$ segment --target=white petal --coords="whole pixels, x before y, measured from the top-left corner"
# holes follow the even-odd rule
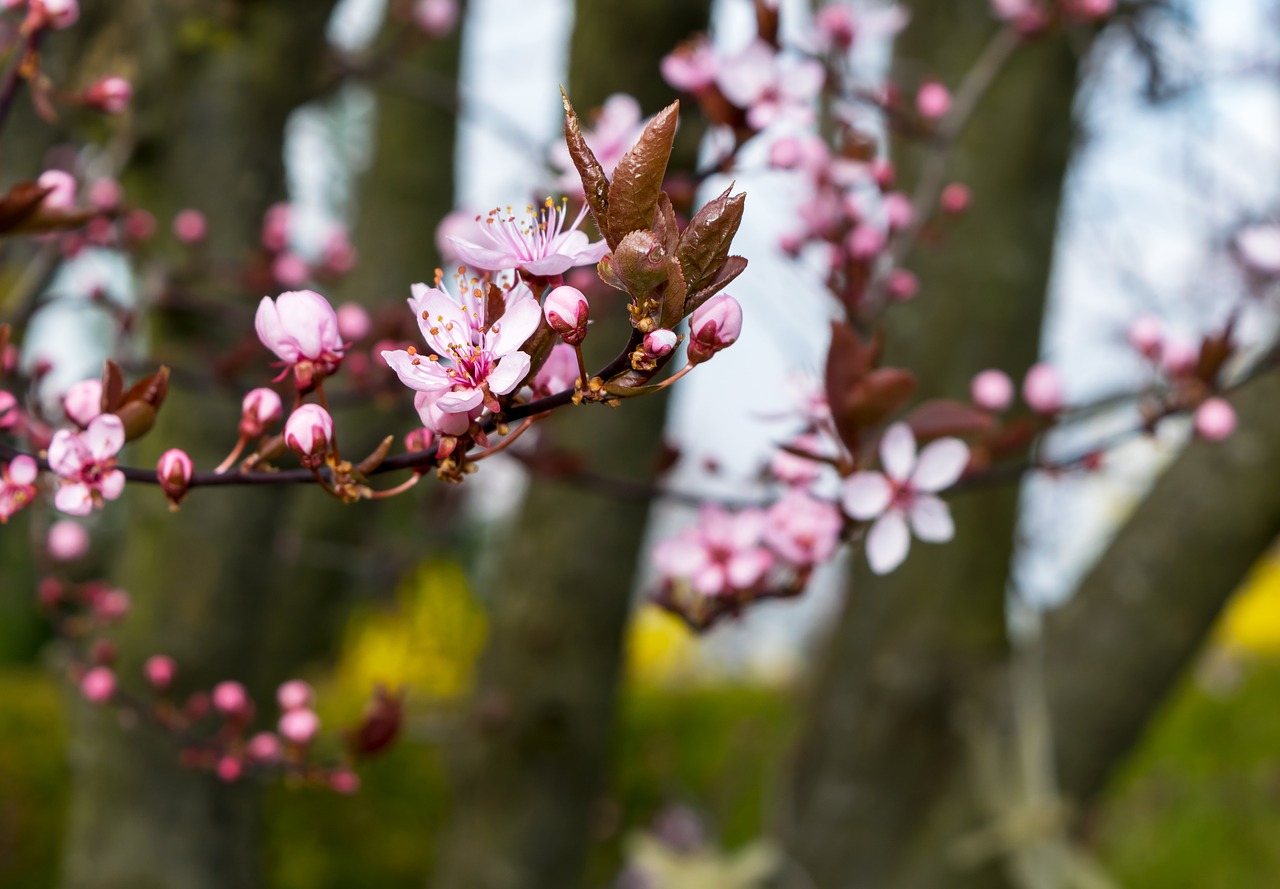
[[[849,477],[843,485],[841,498],[844,510],[850,517],[861,520],[874,518],[882,514],[888,507],[892,498],[892,488],[885,476],[877,472],[858,472]]]
[[[889,573],[902,564],[908,554],[910,542],[910,536],[905,519],[900,511],[893,510],[883,515],[871,528],[866,539],[866,555],[872,571],[881,575]]]
[[[487,381],[491,392],[495,395],[504,395],[512,392],[528,373],[531,363],[531,357],[525,352],[515,352],[501,359],[498,364],[488,376]]]
[[[881,460],[886,474],[892,479],[901,482],[910,478],[916,462],[916,442],[910,427],[904,423],[895,423],[887,429],[880,443]]]
[[[538,328],[542,317],[542,311],[537,301],[530,298],[508,303],[502,318],[493,324],[490,334],[491,338],[486,340],[486,346],[495,356],[500,357],[516,352]]]
[[[413,390],[421,392],[438,392],[451,386],[453,382],[448,379],[438,362],[428,361],[402,350],[380,352],[388,365],[396,373],[402,383]]]
[[[969,457],[969,448],[961,440],[954,438],[943,438],[928,444],[920,453],[916,468],[911,478],[912,486],[918,490],[930,492],[940,491],[951,486],[959,479],[968,463]]]
[[[525,261],[520,261],[517,265],[532,275],[549,276],[562,274],[576,264],[574,258],[568,254],[554,253],[540,259]]]
[[[909,515],[911,527],[916,537],[926,542],[943,543],[951,540],[954,535],[954,523],[948,507],[944,501],[931,495],[922,495],[916,497],[910,508]]]

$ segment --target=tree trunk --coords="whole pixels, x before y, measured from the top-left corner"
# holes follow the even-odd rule
[[[162,227],[184,205],[200,208],[209,221],[208,253],[214,267],[240,264],[253,246],[265,207],[284,194],[282,148],[285,119],[315,89],[326,50],[325,28],[333,0],[265,0],[251,4],[129,1],[90,11],[82,26],[93,29],[90,52],[130,59],[136,64],[135,149],[123,180],[132,199],[155,212]],[[170,515],[156,489],[130,489],[123,503],[132,512],[118,580],[133,596],[135,607],[121,638],[120,673],[125,684],[138,686],[139,664],[148,655],[163,651],[179,659],[181,689],[207,688],[220,679],[240,678],[259,694],[269,686],[256,670],[265,657],[263,614],[273,590],[276,534],[288,512],[282,489],[196,492],[178,515]],[[261,885],[259,794],[248,784],[224,786],[209,774],[182,769],[173,743],[141,731],[122,731],[110,713],[75,704],[72,752],[74,784],[63,880],[73,889],[251,887]],[[143,466],[166,446],[182,446],[199,465],[213,465],[234,439],[239,399],[174,390],[152,434],[130,457]],[[157,322],[153,350],[196,365],[215,335],[198,318],[170,316]],[[213,294],[237,325],[248,324],[259,294],[222,290]]]
[[[630,610],[632,586],[647,519],[647,508],[637,503],[618,504],[596,493],[535,477],[510,540],[504,544],[493,602],[489,645],[481,668],[465,738],[457,747],[454,772],[455,814],[444,843],[436,885],[443,889],[569,889],[582,883],[592,811],[601,793],[615,708],[624,628]],[[615,91],[631,92],[649,112],[671,101],[656,72],[659,60],[683,34],[705,27],[709,2],[662,1],[639,4],[578,3],[571,53],[571,94],[578,109],[590,109]],[[662,437],[665,397],[647,397],[626,402],[615,411],[594,406],[567,409],[549,423],[556,440],[578,451],[592,468],[611,474],[634,474],[654,465]],[[622,312],[606,316],[600,301],[587,345],[608,350],[611,358],[630,333]],[[694,142],[690,139],[681,162],[690,163]]]
[[[952,785],[965,785],[964,745],[955,725],[959,707],[988,707],[981,691],[991,668],[1006,656],[1005,594],[1016,523],[1017,490],[1011,487],[964,494],[952,504],[959,536],[945,547],[916,544],[906,564],[887,577],[875,578],[859,562],[843,614],[833,632],[795,757],[791,799],[778,827],[795,860],[820,889],[871,887],[993,885],[994,873],[956,874],[944,859],[948,842],[980,817],[969,790],[958,791],[967,804],[937,811]],[[1015,376],[1035,361],[1060,196],[1071,139],[1071,112],[1076,80],[1075,56],[1064,41],[1050,39],[1020,49],[994,85],[964,134],[950,168],[953,177],[972,186],[975,201],[965,218],[947,227],[944,240],[921,248],[913,264],[922,282],[919,301],[893,310],[886,361],[917,371],[922,395],[967,398],[966,383],[979,370],[998,365]],[[910,4],[913,19],[897,49],[908,83],[933,75],[954,87],[996,30],[984,5],[924,0]],[[920,165],[914,150],[907,150],[901,165],[908,183]]]

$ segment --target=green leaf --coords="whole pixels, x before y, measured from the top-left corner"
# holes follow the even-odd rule
[[[744,210],[745,192],[730,198],[732,186],[719,196],[705,205],[695,214],[681,237],[678,254],[687,282],[695,290],[707,284],[728,257],[732,241],[738,230]]]
[[[667,165],[672,149],[678,117],[679,105],[678,100],[659,112],[647,125],[636,143],[619,162],[608,190],[608,235],[611,246],[616,246],[628,233],[647,228],[654,221]]]
[[[611,237],[607,224],[609,209],[610,182],[605,172],[583,136],[579,120],[565,91],[561,88],[563,106],[565,113],[564,134],[571,158],[581,178],[587,203],[602,235],[613,249],[619,240]]]

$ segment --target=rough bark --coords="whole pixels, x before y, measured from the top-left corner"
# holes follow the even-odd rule
[[[263,210],[284,195],[282,149],[284,121],[314,90],[325,51],[324,31],[331,0],[266,0],[250,4],[132,0],[88,11],[89,54],[125,58],[136,72],[135,147],[123,180],[132,198],[155,212],[162,227],[181,206],[198,206],[209,220],[208,252],[214,265],[238,264],[255,242]],[[250,887],[261,885],[258,792],[247,784],[227,787],[208,774],[181,769],[173,745],[140,731],[122,731],[110,715],[74,703],[73,790],[63,884],[74,889]],[[180,659],[184,690],[234,676],[263,691],[263,608],[272,590],[275,533],[286,513],[286,498],[277,490],[218,492],[216,496],[192,497],[181,514],[169,515],[157,491],[141,488],[125,495],[132,522],[116,579],[133,594],[135,608],[121,642],[121,675],[133,685],[141,659],[162,649]],[[181,444],[201,465],[211,465],[230,444],[238,412],[238,400],[175,391],[150,438],[130,455],[135,462],[154,461],[159,448]],[[213,337],[208,325],[191,316],[170,315],[157,320],[153,349],[195,363],[203,356],[195,344]],[[239,323],[247,323],[259,294],[220,290],[211,293]]]
[[[436,885],[443,889],[567,889],[581,885],[592,811],[601,793],[614,712],[623,634],[647,511],[639,504],[613,502],[599,494],[535,478],[510,541],[505,542],[493,602],[489,647],[481,668],[465,741],[458,745],[454,768],[455,816],[445,838]],[[592,107],[617,90],[631,92],[649,112],[671,100],[656,73],[658,61],[679,36],[705,26],[708,4],[666,1],[640,4],[579,3],[571,53],[571,93],[580,110]],[[567,410],[553,420],[555,440],[580,452],[592,467],[608,473],[634,475],[652,467],[661,439],[666,399],[648,397],[625,403],[617,411],[591,406]],[[615,352],[629,332],[623,318],[598,321],[586,343]]]
[[[845,609],[832,634],[795,759],[791,798],[778,829],[800,866],[820,889],[867,887],[993,885],[994,873],[955,874],[944,859],[948,840],[980,817],[965,783],[964,745],[954,721],[959,708],[982,695],[989,669],[1005,657],[1005,590],[1013,543],[1018,492],[1010,488],[964,494],[952,504],[959,537],[944,547],[916,544],[906,564],[888,577],[876,578],[858,563]],[[912,263],[921,278],[922,294],[916,304],[894,311],[886,360],[918,371],[923,396],[965,397],[966,382],[979,370],[996,365],[1016,374],[1034,362],[1070,138],[1076,59],[1064,42],[1052,40],[1021,50],[993,86],[957,147],[950,174],[973,188],[973,207],[963,220],[946,226],[945,237],[920,249]],[[899,66],[911,82],[929,74],[955,85],[972,64],[995,29],[983,5],[924,1],[911,4],[913,22],[898,45]],[[910,149],[902,157],[907,183],[920,161]],[[964,805],[938,807],[958,782]]]

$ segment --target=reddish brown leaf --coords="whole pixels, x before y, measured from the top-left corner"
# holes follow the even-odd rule
[[[582,133],[579,120],[566,93],[562,88],[562,100],[565,113],[564,136],[573,162],[580,176],[588,205],[602,235],[612,248],[616,246],[618,240],[612,237],[607,227],[610,182],[605,172],[587,143]]]
[[[104,363],[102,378],[102,391],[101,410],[108,413],[113,412],[123,402],[124,384],[123,370],[113,360],[107,359]]]
[[[36,212],[45,196],[53,189],[33,182],[22,182],[14,185],[7,193],[0,197],[0,234],[13,231]]]
[[[996,420],[988,413],[970,404],[953,400],[936,399],[923,403],[911,411],[905,419],[920,443],[946,436],[962,436],[986,434],[996,426]]]
[[[721,266],[716,271],[710,282],[689,296],[686,300],[684,311],[685,316],[690,314],[706,301],[726,287],[744,271],[748,263],[745,258],[738,256],[729,256]]]
[[[732,241],[741,223],[745,201],[745,193],[730,197],[732,186],[718,197],[704,205],[693,217],[681,237],[678,254],[686,280],[692,289],[697,290],[709,282],[728,257]]]
[[[679,105],[678,100],[659,112],[646,126],[636,143],[622,158],[615,169],[608,191],[608,224],[610,244],[615,247],[629,233],[647,228],[653,221],[674,139],[678,119]]]

